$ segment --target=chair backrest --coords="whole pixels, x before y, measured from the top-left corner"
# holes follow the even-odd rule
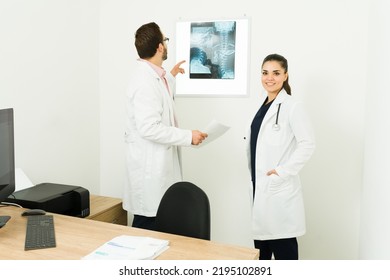
[[[210,240],[210,206],[208,198],[204,191],[192,183],[188,182],[177,182],[168,189],[163,196],[158,208],[156,216],[156,230],[158,231],[193,237],[203,239]]]

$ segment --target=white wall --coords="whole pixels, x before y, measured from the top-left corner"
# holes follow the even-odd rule
[[[0,0],[0,108],[13,107],[15,116],[16,162],[16,166],[22,169],[34,184],[49,182],[83,186],[95,193],[99,192],[99,101],[98,74],[98,48],[99,2],[92,0],[33,0]]]
[[[204,128],[211,119],[215,118],[232,127],[220,140],[201,149],[184,149],[184,179],[196,183],[206,191],[210,198],[212,211],[212,240],[252,247],[249,214],[249,203],[246,191],[250,182],[242,139],[251,109],[258,105],[258,95],[261,89],[260,78],[260,64],[265,55],[275,52],[281,53],[289,59],[291,83],[294,95],[304,100],[314,123],[317,139],[317,149],[312,159],[302,172],[306,207],[308,232],[300,241],[300,258],[305,259],[358,259],[358,249],[360,197],[362,178],[364,127],[364,110],[366,79],[365,67],[367,52],[367,1],[316,1],[304,0],[260,1],[242,0],[239,5],[228,5],[223,0],[187,2],[171,0],[150,8],[150,2],[144,7],[131,1],[101,1],[100,58],[101,120],[101,180],[103,193],[120,196],[124,173],[124,160],[122,139],[123,129],[124,94],[127,83],[127,75],[137,57],[133,42],[133,34],[139,26],[150,21],[156,21],[170,39],[168,59],[165,66],[168,70],[175,64],[175,38],[175,23],[180,19],[212,19],[247,16],[251,22],[250,85],[250,97],[244,98],[176,98],[180,123],[183,128]]]
[[[92,192],[121,197],[124,173],[123,135],[124,119],[124,96],[129,72],[137,57],[133,44],[134,31],[142,24],[151,21],[156,21],[171,40],[169,46],[169,59],[164,66],[169,69],[175,62],[175,22],[180,19],[212,19],[247,16],[251,22],[249,98],[176,98],[181,127],[202,129],[213,117],[232,127],[220,140],[201,149],[184,149],[184,179],[197,183],[209,194],[212,210],[212,240],[252,247],[249,216],[249,206],[246,190],[250,183],[242,140],[250,111],[257,105],[260,89],[260,65],[264,56],[272,52],[279,52],[289,58],[292,93],[305,101],[316,131],[317,149],[312,159],[301,173],[304,186],[308,233],[299,239],[301,259],[357,259],[359,250],[359,226],[363,163],[365,104],[367,83],[368,1],[337,0],[321,1],[300,0],[262,1],[243,0],[236,6],[221,0],[189,2],[175,0],[147,3],[122,0],[12,0],[0,0],[0,107],[14,107],[16,116],[17,163],[35,183],[47,181],[74,184],[88,187]],[[381,35],[380,31],[372,29],[375,35]]]
[[[390,20],[387,13],[390,9],[390,2],[384,1],[376,1],[371,4],[370,14],[370,30],[372,30],[369,35],[368,76],[369,85],[367,88],[367,118],[365,152],[364,185],[362,196],[362,208],[360,244],[359,251],[361,259],[390,259],[390,244],[389,240],[390,232],[390,219],[389,221],[390,205],[389,200],[390,194],[388,170],[389,166],[388,161],[390,154],[389,144],[390,140],[390,129],[387,121],[389,117],[387,105],[390,100],[388,85],[390,76],[388,68],[390,64],[390,36],[389,32]]]

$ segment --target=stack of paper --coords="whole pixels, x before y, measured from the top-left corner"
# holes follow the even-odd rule
[[[164,251],[169,248],[169,241],[155,238],[134,236],[123,235],[114,238],[101,246],[95,250],[91,253],[81,259],[88,260],[133,260],[154,259]]]

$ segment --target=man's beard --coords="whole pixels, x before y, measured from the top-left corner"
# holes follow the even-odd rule
[[[168,57],[167,53],[167,49],[164,45],[164,50],[162,60],[163,58],[163,61],[167,60]]]

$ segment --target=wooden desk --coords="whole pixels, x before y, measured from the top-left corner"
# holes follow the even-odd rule
[[[127,225],[128,222],[127,217],[127,213],[122,207],[122,200],[118,198],[106,197],[104,196],[90,195],[90,215],[84,218],[89,219],[111,223],[123,225]]]
[[[12,217],[5,226],[0,229],[0,259],[6,259],[10,260],[14,259],[25,260],[31,259],[38,260],[77,260],[88,254],[106,242],[115,237],[121,235],[146,236],[169,240],[170,244],[170,248],[161,254],[157,259],[174,260],[209,260],[213,259],[218,260],[229,259],[233,260],[244,259],[258,259],[259,253],[256,249],[242,247],[223,244],[210,241],[140,229],[119,225],[97,221],[56,214],[53,214],[55,226],[57,248],[52,248],[24,251],[24,247],[26,228],[26,218],[21,216],[21,212],[25,209],[9,206],[7,207],[0,207],[0,215],[8,215]]]

